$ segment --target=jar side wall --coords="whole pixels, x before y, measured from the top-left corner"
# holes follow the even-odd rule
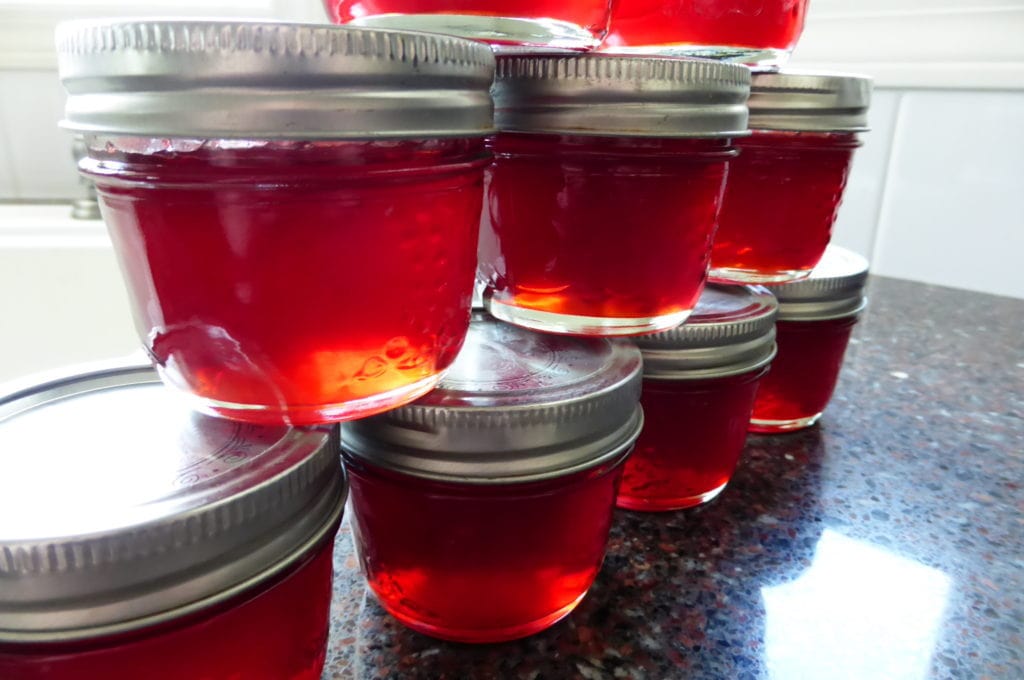
[[[189,154],[105,157],[98,151],[92,161],[102,210],[130,293],[137,329],[166,382],[198,398],[201,409],[244,421],[302,424],[359,417],[404,403],[425,391],[454,360],[468,327],[482,191],[482,166],[486,155],[482,140],[437,140],[426,142],[328,144],[313,156],[318,144],[296,149],[214,150],[196,157]]]
[[[856,133],[804,133],[755,131],[750,138],[736,140],[741,154],[730,164],[729,177],[711,257],[712,279],[757,283],[791,280],[807,276],[821,258],[832,236],[832,230],[842,198],[857,143]]]
[[[621,469],[620,461],[562,478],[522,484],[483,486],[434,482],[383,470],[345,453],[345,462],[350,474],[354,537],[364,575],[383,606],[405,625],[432,636],[464,642],[493,642],[526,636],[551,625],[570,611],[587,592],[603,561]]]
[[[778,352],[770,372],[762,382],[755,403],[752,417],[754,421],[803,422],[809,424],[825,410],[837,385],[846,349],[857,317],[849,317],[830,321],[777,322]],[[751,431],[773,432],[797,429],[780,426],[759,426],[756,422],[750,426]]]
[[[566,317],[629,320],[674,317],[692,310],[703,287],[731,149],[728,140],[657,140],[593,138],[505,133],[497,136],[492,144],[496,156],[488,175],[480,247],[480,268],[490,299],[504,307]]]
[[[759,383],[768,369],[763,368],[740,375],[710,380],[644,380],[641,402],[645,413],[645,424],[631,457],[627,460],[617,503],[622,508],[644,511],[674,510],[694,506],[710,500],[722,490],[732,477],[746,441],[747,428]]]
[[[243,677],[249,680],[319,680],[325,660],[333,567],[333,539],[323,542],[283,577],[218,607],[212,612],[202,612],[180,622],[172,622],[152,631],[145,630],[105,640],[68,644],[0,645],[0,677],[33,680],[72,678],[79,680],[180,680],[184,678],[218,678]]]

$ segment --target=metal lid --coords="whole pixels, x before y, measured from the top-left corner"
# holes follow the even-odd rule
[[[586,54],[571,56],[510,55],[498,57],[495,83],[493,89],[496,127],[502,131],[657,137],[731,137],[747,134],[747,100],[750,82],[749,70],[741,65],[693,59]]]
[[[867,117],[873,80],[866,76],[847,74],[784,72],[765,72],[753,74],[749,103],[750,114],[749,123],[751,129],[760,129],[827,132],[832,131],[867,131]]]
[[[668,331],[632,338],[643,354],[644,378],[663,379],[702,379],[724,377],[752,371],[769,363],[775,354],[775,320],[777,305],[775,298],[764,287],[707,284],[693,312],[684,324]]]
[[[789,283],[770,286],[779,302],[778,320],[783,321],[819,321],[853,316],[863,311],[867,302],[864,292],[867,282],[869,265],[867,260],[858,254],[834,245],[829,245],[822,258],[807,278]]]
[[[625,455],[640,432],[643,416],[638,404],[642,363],[637,349],[624,341],[543,335],[500,322],[480,312],[475,312],[463,350],[437,389],[416,402],[386,413],[343,425],[342,445],[349,453],[377,465],[417,477],[474,484],[512,483],[565,475]]]
[[[494,59],[486,45],[458,38],[432,34],[323,25],[203,20],[121,20],[63,22],[56,31],[60,77],[69,94],[63,126],[79,132],[160,137],[275,139],[391,138],[484,135],[493,129],[492,106],[488,90],[493,77]]]
[[[137,629],[210,607],[280,573],[335,530],[347,493],[338,455],[336,429],[253,426],[196,414],[178,401],[182,397],[162,386],[150,366],[122,365],[51,379],[43,383],[0,391],[0,596],[0,642],[64,641]]]

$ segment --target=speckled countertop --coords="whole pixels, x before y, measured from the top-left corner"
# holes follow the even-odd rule
[[[856,331],[836,396],[819,426],[799,434],[751,438],[737,474],[721,496],[703,509],[655,515],[617,511],[605,565],[590,593],[576,611],[549,630],[517,642],[480,646],[445,643],[411,632],[392,620],[366,592],[354,557],[347,522],[338,537],[332,632],[324,678],[586,678],[833,679],[1024,678],[1024,302],[876,277],[871,281],[869,312]]]

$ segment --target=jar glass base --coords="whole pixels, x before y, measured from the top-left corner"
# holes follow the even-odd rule
[[[808,428],[818,422],[823,413],[818,413],[811,416],[801,418],[780,420],[752,419],[748,427],[749,432],[769,434],[792,432]]]
[[[723,484],[718,487],[702,494],[677,498],[643,498],[626,496],[620,493],[616,501],[616,507],[632,511],[647,512],[664,512],[691,508],[708,502],[719,496],[728,484]]]
[[[404,625],[411,629],[428,636],[454,642],[481,644],[496,643],[519,639],[532,635],[548,628],[564,618],[575,609],[586,595],[586,590],[574,600],[552,613],[527,623],[499,628],[487,629],[461,629],[437,626],[411,618],[389,607],[378,596],[378,600],[387,611]]]
[[[589,30],[570,22],[541,18],[514,18],[456,14],[407,14],[393,13],[363,17],[350,21],[349,25],[373,28],[414,30],[451,35],[490,43],[501,52],[515,51],[517,47],[526,48],[546,47],[576,50],[587,50],[595,48],[600,42]]]
[[[265,425],[290,425],[294,426],[313,425],[347,421],[362,418],[396,408],[415,400],[434,389],[444,376],[444,371],[437,374],[383,393],[355,400],[338,403],[311,405],[265,405],[232,403],[201,397],[178,387],[174,380],[167,377],[161,367],[157,366],[164,383],[182,392],[195,410],[205,414],[242,422]]]
[[[716,283],[733,284],[737,283],[748,284],[776,284],[797,281],[807,278],[812,272],[812,268],[801,270],[780,270],[767,273],[759,270],[739,268],[712,268],[709,273],[708,282]]]
[[[760,70],[777,70],[789,60],[790,52],[784,49],[737,46],[686,44],[678,43],[622,47],[618,46],[605,46],[599,51],[613,54],[704,58],[742,64]]]
[[[522,327],[537,331],[556,334],[590,336],[629,336],[649,334],[677,327],[689,317],[691,310],[685,310],[655,317],[635,317],[621,318],[574,315],[534,310],[507,304],[485,296],[484,303],[488,312],[497,319]]]

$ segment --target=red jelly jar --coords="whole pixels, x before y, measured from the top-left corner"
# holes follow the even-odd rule
[[[706,287],[695,310],[687,323],[669,331],[636,338],[644,363],[641,401],[645,415],[645,426],[626,465],[616,505],[630,510],[659,511],[682,509],[710,501],[723,491],[737,466],[745,441],[755,394],[775,353],[775,299],[764,288],[711,285]]]
[[[489,93],[494,58],[485,46],[454,38],[341,27],[198,21],[68,23],[58,33],[61,74],[69,95],[65,126],[87,134],[89,151],[79,168],[97,184],[99,199],[128,288],[138,331],[166,383],[193,396],[199,410],[248,422],[304,424],[360,417],[405,403],[430,390],[456,356],[468,325],[486,152],[483,136],[493,126]]]
[[[323,0],[332,21],[363,26],[420,30],[459,36],[487,42],[499,49],[520,49],[524,47],[590,49],[597,47],[607,32],[610,0]]]
[[[95,368],[0,392],[0,565],[0,678],[17,680],[163,680],[244,678],[248,680],[319,680],[325,658],[332,587],[332,547],[347,493],[335,429],[256,426],[202,415],[188,409],[148,365]]]
[[[730,166],[729,177],[711,257],[711,279],[726,282],[753,283],[776,283],[805,278],[821,258],[829,242],[855,150],[859,145],[857,132],[866,130],[871,81],[864,76],[785,73],[762,73],[753,75],[750,102],[751,136],[737,141],[740,153]]]
[[[639,351],[624,341],[546,336],[502,324],[480,313],[473,320],[466,343],[452,370],[435,391],[403,408],[346,425],[342,430],[343,454],[352,487],[353,533],[362,568],[381,605],[405,625],[433,637],[482,644],[523,637],[547,628],[568,614],[583,598],[602,565],[623,462],[641,428]]]
[[[808,0],[618,0],[613,6],[610,31],[602,46],[603,50],[697,56],[731,60],[753,66],[777,66],[785,63],[798,41],[803,29]]]
[[[818,421],[830,400],[835,389],[853,328],[866,305],[865,289],[868,273],[868,262],[860,255],[836,246],[830,246],[808,279],[770,288],[779,300],[777,328],[778,354],[768,376],[764,379],[758,392],[749,429],[753,432],[777,433],[803,429]]]
[[[494,316],[514,324],[546,332],[587,335],[635,335],[675,327],[687,317],[703,288],[728,162],[735,152],[730,137],[746,133],[746,106],[749,72],[742,66],[694,60],[589,55],[572,57],[510,56],[500,58],[494,90],[498,133],[491,143],[495,158],[489,172],[480,248],[480,275],[486,285],[485,304]]]

